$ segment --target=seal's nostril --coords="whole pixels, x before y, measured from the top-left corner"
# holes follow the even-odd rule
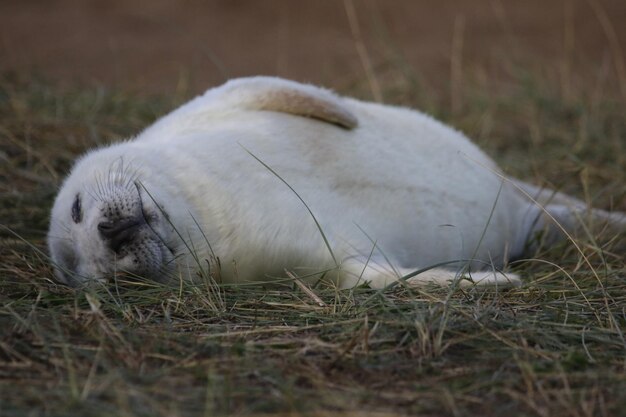
[[[99,223],[97,227],[100,234],[106,240],[109,247],[115,252],[119,252],[122,247],[132,241],[135,237],[140,228],[141,225],[146,222],[142,218],[131,218],[115,221],[108,221]]]
[[[116,228],[117,230],[116,223],[112,222],[100,222],[97,227],[100,233],[103,237],[108,238],[112,237],[114,235]]]

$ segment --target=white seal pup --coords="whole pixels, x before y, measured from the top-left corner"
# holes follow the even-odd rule
[[[540,230],[548,244],[563,238],[563,231],[574,232],[582,214],[624,226],[624,214],[588,209],[583,202],[562,194],[505,179],[496,164],[462,134],[418,111],[340,97],[327,90],[269,76],[237,79],[210,90],[157,121],[134,139],[95,150],[80,158],[62,186],[52,210],[48,242],[57,279],[71,285],[105,279],[122,272],[160,281],[193,279],[204,274],[223,282],[253,281],[285,276],[285,270],[296,271],[300,277],[313,280],[325,275],[344,287],[366,282],[377,289],[413,271],[436,266],[411,278],[410,283],[444,282],[465,276],[481,283],[518,283],[518,276],[500,272],[510,259],[522,257]]]

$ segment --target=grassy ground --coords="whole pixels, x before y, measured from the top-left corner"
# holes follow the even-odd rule
[[[79,293],[54,283],[43,253],[48,212],[57,187],[74,158],[87,148],[131,135],[181,101],[177,98],[145,99],[104,90],[62,89],[35,79],[5,75],[0,82],[0,416],[190,416],[271,414],[292,415],[412,415],[619,416],[626,408],[626,270],[623,247],[613,235],[593,236],[578,241],[579,251],[570,242],[513,267],[526,278],[524,287],[512,290],[456,289],[392,290],[383,294],[366,289],[342,292],[323,287],[313,289],[325,305],[321,306],[298,288],[287,286],[281,291],[249,286],[167,288],[135,282]],[[601,207],[626,210],[626,104],[602,85],[587,89],[566,89],[552,81],[550,74],[511,73],[510,82],[497,88],[479,75],[454,90],[458,96],[438,95],[417,79],[401,72],[380,78],[386,100],[424,108],[459,127],[489,151],[511,174],[572,192]],[[367,85],[356,85],[348,93],[367,95]]]

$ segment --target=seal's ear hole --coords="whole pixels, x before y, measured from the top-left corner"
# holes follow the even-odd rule
[[[75,223],[80,223],[82,219],[82,211],[80,195],[78,194],[77,194],[71,209],[71,214],[72,218]]]

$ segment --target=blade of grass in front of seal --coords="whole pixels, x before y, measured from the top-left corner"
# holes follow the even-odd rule
[[[376,249],[378,249],[378,250],[389,266],[393,271],[396,276],[398,277],[402,276],[400,274],[393,264],[390,259],[382,249],[377,243],[359,224],[355,223],[354,223],[358,229],[362,232],[373,245],[372,252]],[[371,254],[370,254],[371,257],[373,255]]]
[[[169,218],[149,191],[143,184],[143,183],[137,180],[137,184],[140,185],[159,209],[161,213],[168,223],[172,228],[183,243],[196,263],[201,274],[208,274],[204,270],[204,268],[194,248],[189,245],[189,244],[182,235]],[[190,243],[193,245],[193,242]]]
[[[223,292],[220,290],[221,276],[221,267],[220,260],[216,255],[204,231],[191,212],[190,215],[205,241],[210,251],[210,255],[213,259],[215,264],[215,276],[212,272],[211,259],[205,259],[208,269],[208,273],[204,276],[203,282],[209,295],[213,295],[216,299],[215,303],[211,298],[209,302],[217,306],[224,306]]]
[[[215,312],[220,312],[224,311],[225,305],[222,293],[219,288],[219,284],[215,281],[211,275],[211,263],[207,258],[206,260],[208,271],[206,271],[200,267],[200,275],[201,281],[204,285],[206,290],[206,294],[202,293],[201,297],[208,306]],[[190,250],[197,262],[200,264],[200,258],[199,258],[191,235],[189,235],[189,241],[192,247]],[[189,287],[191,291],[197,293],[199,288],[199,285],[193,285]],[[180,291],[182,294],[182,279],[180,285]]]
[[[322,228],[317,219],[310,208],[304,200],[290,184],[277,173],[273,169],[240,143],[238,144],[251,156],[267,169],[289,188],[303,204],[313,219],[335,264],[336,268],[340,266],[333,252],[330,244]]]
[[[499,199],[504,185],[504,180],[501,180],[499,188],[493,203],[488,217],[484,227],[481,233],[481,235],[477,243],[473,253],[469,259],[470,259],[465,266],[462,271],[465,272],[470,272],[470,265],[473,259],[475,259],[479,249],[485,237],[488,228],[490,224],[492,219]]]
[[[441,323],[438,329],[435,339],[440,347],[443,342],[443,336],[448,323],[450,310],[449,308],[450,302],[459,285],[460,282],[464,275],[470,273],[470,267],[472,262],[475,262],[476,256],[485,236],[494,214],[498,202],[504,185],[504,179],[502,179],[497,193],[493,203],[488,217],[479,239],[474,249],[473,253],[464,266],[458,271],[456,276],[460,278],[453,280],[445,299],[443,312],[440,319]],[[495,271],[495,266],[491,262],[491,266]]]
[[[206,293],[208,298],[205,298],[206,303],[211,306],[214,311],[223,311],[224,302],[222,293],[218,283],[214,278],[212,274],[212,268],[210,259],[205,259],[207,270],[206,274],[201,268],[200,274],[201,282],[205,285]],[[211,247],[206,237],[199,224],[195,220],[194,216],[190,213],[189,213],[209,246],[212,257],[217,260]],[[193,248],[193,251],[197,258],[197,252],[190,234],[189,236],[189,240]],[[192,290],[197,292],[197,286],[193,286]]]
[[[190,215],[195,224],[202,235],[208,247],[213,258],[217,259],[215,260],[217,261],[218,259],[206,235],[198,222],[191,212]]]
[[[142,183],[138,181],[137,184],[141,186],[159,209],[164,217],[183,243],[194,260],[198,267],[199,272],[207,289],[209,296],[205,301],[212,307],[213,311],[223,311],[224,304],[224,300],[218,284],[211,276],[211,263],[207,260],[208,271],[204,268],[194,244],[193,240],[189,234],[189,243],[185,240],[180,232],[174,225],[171,220],[152,195]],[[189,214],[194,221],[208,245],[212,255],[215,257],[213,250],[204,232],[191,212]],[[179,276],[179,297],[182,293],[183,279]]]

